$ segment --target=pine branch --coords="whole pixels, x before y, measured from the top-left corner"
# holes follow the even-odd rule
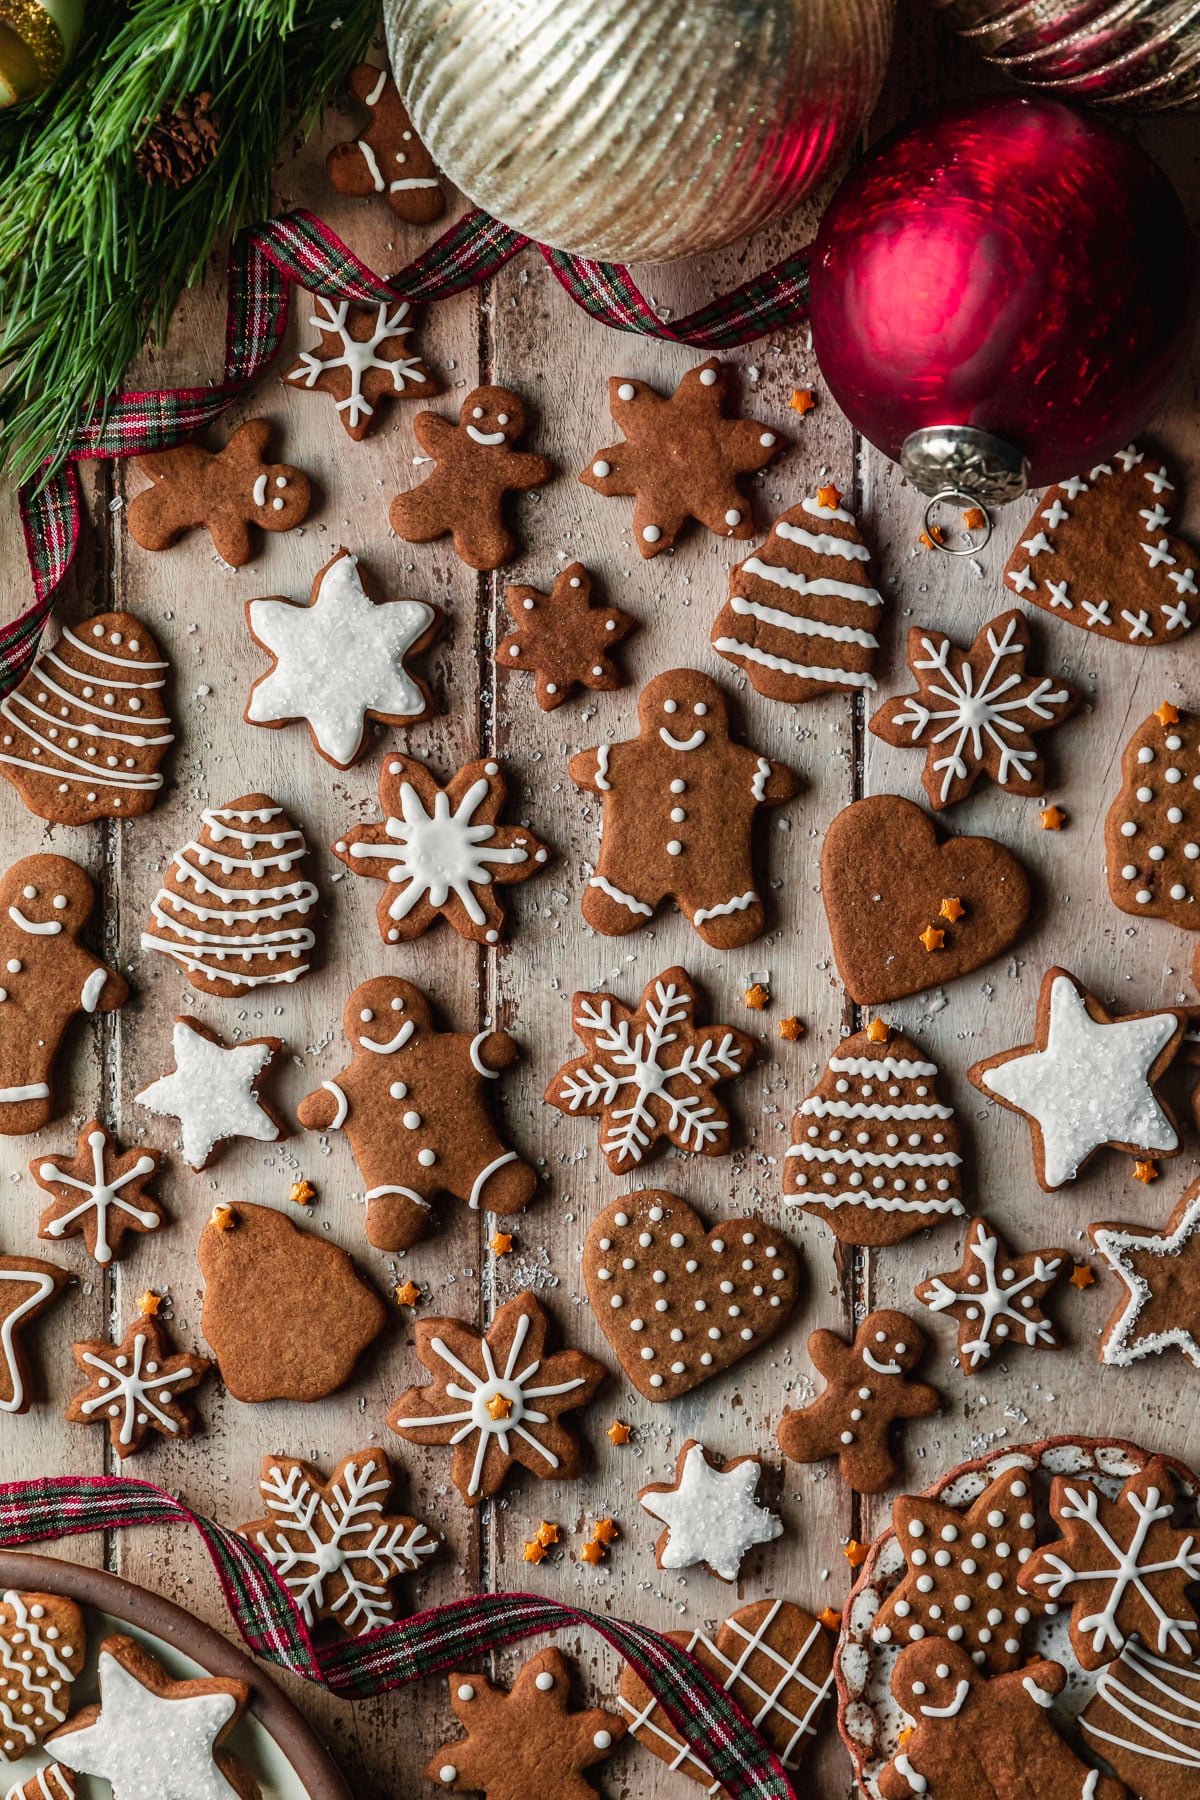
[[[149,332],[163,334],[181,291],[201,277],[210,254],[234,229],[270,213],[270,175],[281,141],[309,127],[327,93],[341,86],[348,70],[363,55],[377,17],[375,0],[92,0],[88,34],[65,79],[45,100],[16,110],[0,122],[0,462],[18,482],[29,479],[47,457],[55,468],[80,424],[101,416]],[[134,158],[160,110],[199,90],[208,92],[222,131],[214,160],[181,189],[145,183]]]

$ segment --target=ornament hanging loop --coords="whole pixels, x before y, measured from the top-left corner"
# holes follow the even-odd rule
[[[951,556],[972,556],[981,553],[991,539],[993,527],[990,515],[973,494],[961,488],[947,487],[929,497],[923,516],[923,530],[925,539],[938,551]],[[982,537],[969,541],[964,545],[955,546],[946,542],[933,517],[936,509],[943,503],[954,503],[981,514],[983,524],[973,525],[967,529],[982,531]]]

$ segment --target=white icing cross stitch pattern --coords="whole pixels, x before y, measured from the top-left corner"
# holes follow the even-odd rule
[[[77,1728],[70,1726],[54,1739],[54,1752],[68,1768],[110,1782],[115,1800],[239,1800],[238,1792],[214,1761],[214,1746],[238,1711],[238,1701],[232,1692],[209,1692],[177,1697],[152,1691],[102,1645],[96,1668],[103,1700],[94,1722]]]
[[[308,604],[272,597],[248,601],[246,611],[251,636],[274,658],[274,666],[253,684],[245,713],[250,723],[264,726],[303,719],[320,754],[339,768],[349,768],[363,751],[368,716],[401,725],[429,716],[429,694],[405,668],[405,657],[430,641],[439,623],[435,607],[406,597],[376,603],[364,589],[356,555],[343,551],[318,576]]]
[[[702,1443],[692,1440],[681,1451],[673,1484],[645,1487],[638,1496],[643,1509],[667,1528],[657,1547],[660,1568],[681,1569],[704,1563],[721,1579],[730,1582],[736,1580],[741,1563],[750,1548],[776,1540],[784,1531],[781,1520],[758,1502],[756,1494],[763,1466],[757,1457],[738,1458],[723,1468],[714,1467]]]
[[[152,1112],[179,1120],[184,1157],[195,1171],[204,1168],[221,1142],[237,1136],[270,1143],[280,1138],[280,1126],[259,1100],[256,1085],[279,1049],[278,1039],[257,1039],[228,1047],[189,1020],[177,1019],[173,1031],[174,1070],[135,1095],[136,1101]]]
[[[1158,1232],[1130,1225],[1095,1223],[1087,1227],[1090,1239],[1126,1291],[1102,1338],[1101,1357],[1105,1363],[1121,1367],[1174,1346],[1200,1369],[1200,1221],[1200,1182],[1193,1184],[1179,1201],[1164,1231]]]
[[[308,320],[313,328],[338,339],[337,354],[326,356],[321,350],[300,352],[297,363],[287,373],[287,378],[312,390],[323,375],[344,370],[349,393],[336,400],[337,411],[350,431],[372,418],[375,410],[364,390],[363,377],[372,370],[386,375],[395,394],[402,395],[409,383],[423,393],[430,392],[429,375],[420,357],[399,351],[391,355],[380,355],[381,347],[390,339],[406,339],[414,328],[404,322],[412,309],[407,301],[399,302],[393,310],[383,303],[377,307],[374,326],[366,340],[356,340],[349,327],[350,301],[336,302],[318,295],[313,297],[319,312]]]

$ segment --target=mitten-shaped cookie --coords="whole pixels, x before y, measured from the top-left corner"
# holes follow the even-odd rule
[[[166,549],[191,528],[207,527],[218,555],[228,564],[241,567],[254,554],[250,526],[273,532],[288,531],[304,521],[312,504],[309,479],[296,467],[265,461],[272,426],[264,419],[252,419],[239,426],[221,451],[213,453],[194,443],[137,457],[137,465],[153,485],[135,497],[126,508],[130,533],[142,547],[153,552]]]
[[[898,1470],[888,1437],[896,1421],[929,1416],[940,1408],[940,1395],[931,1387],[910,1378],[926,1347],[925,1335],[911,1318],[901,1312],[884,1310],[867,1316],[851,1344],[831,1330],[818,1330],[808,1337],[808,1356],[829,1385],[812,1405],[785,1413],[776,1432],[781,1449],[793,1461],[808,1464],[837,1456],[841,1476],[856,1493],[881,1493],[894,1482]]]
[[[484,387],[471,391],[463,401],[457,425],[433,412],[422,412],[414,419],[414,435],[436,467],[418,487],[396,496],[390,508],[390,521],[398,536],[420,544],[451,534],[456,555],[478,571],[496,569],[516,555],[517,544],[503,517],[505,493],[541,487],[553,477],[555,467],[547,458],[514,448],[528,428],[524,403],[515,393],[502,387]]]
[[[367,1188],[367,1236],[374,1247],[392,1252],[411,1248],[425,1233],[432,1201],[441,1194],[453,1195],[471,1206],[506,1215],[522,1210],[536,1192],[537,1174],[498,1135],[487,1108],[487,1085],[516,1060],[518,1048],[507,1032],[454,1033],[437,1030],[427,998],[412,983],[382,976],[358,986],[346,1003],[342,1024],[355,1053],[348,1066],[301,1102],[297,1117],[308,1130],[345,1129]]]
[[[369,123],[359,137],[335,146],[326,157],[326,171],[332,186],[341,194],[351,197],[383,196],[396,217],[415,225],[434,221],[445,211],[446,199],[432,160],[417,136],[389,70],[362,63],[351,70],[348,86],[369,115]]]
[[[18,860],[0,880],[0,1135],[20,1135],[38,1130],[56,1115],[51,1086],[55,1057],[68,1026],[78,1013],[111,1012],[125,1003],[129,990],[125,980],[94,957],[78,940],[94,906],[94,886],[85,871],[64,856],[38,855]]]

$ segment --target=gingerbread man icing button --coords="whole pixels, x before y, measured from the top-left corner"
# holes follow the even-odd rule
[[[765,910],[752,868],[752,827],[759,808],[793,798],[800,785],[791,769],[731,739],[725,693],[713,680],[692,670],[681,669],[659,676],[644,688],[638,702],[638,737],[617,743],[605,743],[572,757],[568,771],[578,787],[603,797],[602,836],[599,858],[581,902],[585,920],[605,935],[624,935],[651,917],[661,902],[672,898],[702,938],[716,949],[732,949],[750,942],[764,930]]]
[[[395,533],[409,542],[425,543],[450,534],[457,557],[478,571],[492,570],[511,560],[518,551],[517,541],[504,519],[505,494],[538,488],[550,481],[556,470],[548,458],[515,448],[528,429],[524,401],[510,389],[492,386],[475,389],[463,400],[457,425],[431,411],[417,414],[413,428],[417,441],[436,466],[421,484],[393,499],[389,516]]]

